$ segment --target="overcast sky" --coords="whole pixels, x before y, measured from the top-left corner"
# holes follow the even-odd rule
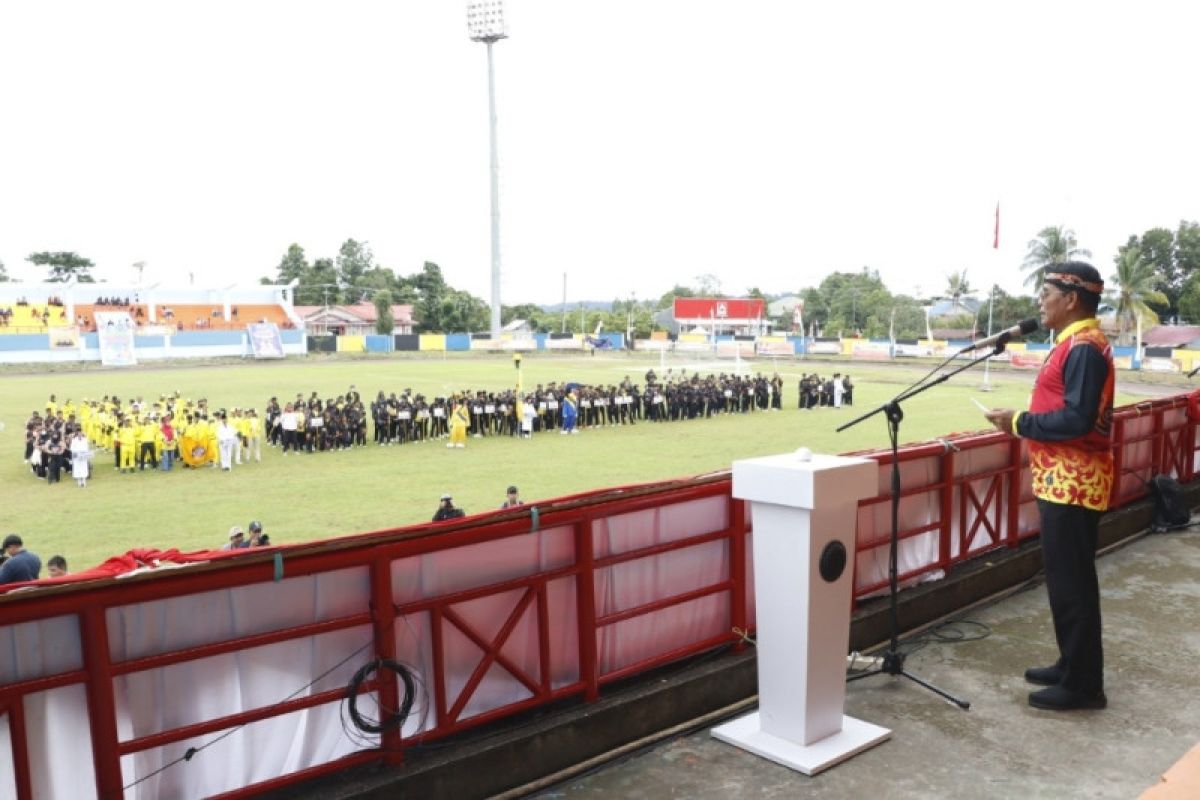
[[[1200,4],[1184,2],[846,2],[658,0],[508,0],[509,38],[495,45],[499,125],[504,303],[558,302],[566,272],[568,300],[653,297],[710,272],[732,296],[755,286],[771,294],[816,284],[832,270],[877,269],[894,292],[939,292],[950,272],[966,268],[971,285],[1019,289],[1025,244],[1046,224],[1072,227],[1106,277],[1117,246],[1132,233],[1200,218],[1196,45]],[[333,256],[346,237],[369,241],[378,262],[406,275],[435,260],[452,285],[491,297],[486,50],[466,37],[465,4],[456,0],[212,0],[206,3],[13,1],[0,5],[0,260],[17,280],[42,277],[23,259],[37,250],[73,250],[96,261],[99,279],[133,281],[133,262],[145,261],[145,282],[227,284],[270,276],[292,241],[312,257]],[[991,250],[996,202],[1001,204],[1001,250]]]

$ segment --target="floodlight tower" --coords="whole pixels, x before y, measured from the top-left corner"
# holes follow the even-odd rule
[[[500,274],[501,269],[499,211],[499,165],[497,139],[497,123],[493,55],[493,43],[507,37],[504,21],[502,0],[467,0],[468,33],[471,40],[486,43],[487,49],[489,106],[491,239],[492,270],[491,275],[491,307],[490,332],[493,340],[499,340],[501,315]]]

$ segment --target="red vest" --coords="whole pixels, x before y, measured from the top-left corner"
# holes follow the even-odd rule
[[[1100,400],[1094,427],[1083,435],[1069,440],[1050,442],[1028,440],[1034,496],[1051,502],[1081,506],[1102,511],[1107,509],[1113,485],[1112,426],[1115,377],[1111,347],[1093,319],[1090,324],[1074,331],[1055,345],[1037,377],[1030,404],[1030,412],[1041,413],[1056,411],[1064,407],[1063,369],[1071,349],[1075,347],[1094,347],[1105,357],[1109,369]]]

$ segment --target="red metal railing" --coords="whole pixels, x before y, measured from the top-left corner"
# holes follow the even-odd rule
[[[12,744],[13,784],[19,799],[38,794],[30,766],[24,698],[56,687],[83,685],[98,796],[123,797],[122,757],[342,700],[344,690],[334,689],[139,735],[120,736],[115,680],[212,657],[359,628],[371,631],[370,658],[397,659],[397,624],[427,618],[430,717],[422,729],[404,735],[394,729],[381,734],[380,745],[226,793],[233,798],[372,761],[399,761],[405,744],[438,739],[574,694],[595,701],[603,685],[717,646],[738,646],[753,621],[747,507],[730,496],[731,479],[726,475],[592,492],[539,505],[539,511],[498,512],[447,526],[418,526],[285,549],[288,579],[364,567],[369,586],[367,607],[353,613],[129,658],[112,657],[107,614],[116,608],[271,582],[277,569],[271,552],[215,562],[175,573],[55,588],[0,598],[4,626],[60,617],[76,618],[82,662],[76,667],[0,685],[0,720],[6,720]],[[902,543],[936,534],[938,554],[901,579],[945,569],[992,548],[1013,547],[1037,531],[1023,522],[1032,503],[1020,442],[991,432],[901,448],[899,459],[911,472],[900,498],[921,512],[898,532]],[[398,602],[391,568],[403,560],[501,542],[540,531],[566,530],[574,553],[563,563]],[[1155,473],[1169,473],[1186,482],[1195,476],[1197,426],[1188,420],[1182,395],[1119,409],[1115,419],[1116,508],[1146,495],[1145,480]],[[661,564],[676,556],[707,556],[714,548],[723,554],[723,568],[709,578],[608,610],[598,602],[598,583],[635,564]],[[601,640],[621,625],[704,603],[718,603],[722,610],[689,638],[634,652],[627,660],[605,659]],[[649,540],[610,552],[601,547],[600,525],[619,516],[711,502],[721,504],[725,516],[692,532],[659,537],[658,521]],[[889,491],[860,503],[858,555],[887,546],[891,528],[878,522]],[[497,669],[526,696],[469,711],[487,675]],[[569,587],[575,606],[569,621],[576,629],[573,657],[564,660],[555,639],[566,613],[551,606],[552,587]],[[462,686],[453,690],[447,637],[465,638],[480,653],[478,663],[453,673]],[[382,708],[399,707],[400,689],[396,676],[383,670],[358,690],[377,694]],[[473,623],[464,609],[479,601],[510,604],[489,631]],[[522,624],[536,639],[535,656],[521,664],[505,649]],[[856,597],[877,591],[884,582],[858,578]],[[872,452],[882,474],[891,471],[891,452]]]

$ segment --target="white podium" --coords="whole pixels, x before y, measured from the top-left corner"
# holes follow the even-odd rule
[[[713,729],[713,737],[811,776],[891,737],[890,730],[843,715],[849,634],[857,502],[878,490],[878,465],[871,460],[804,453],[772,456],[733,463],[733,496],[752,502],[753,548],[756,598],[759,710]]]

